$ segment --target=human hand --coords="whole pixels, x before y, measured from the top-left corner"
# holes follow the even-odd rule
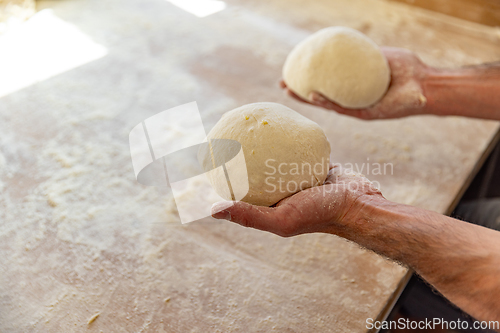
[[[304,233],[321,232],[330,233],[352,239],[348,234],[350,229],[346,227],[350,221],[354,221],[363,207],[365,200],[358,200],[362,197],[375,200],[385,200],[378,189],[366,178],[349,170],[344,170],[339,166],[331,166],[329,173],[324,185],[310,188],[299,192],[282,200],[272,207],[255,206],[244,202],[237,202],[230,206],[228,202],[218,202],[212,208],[212,217],[219,219],[226,219],[244,226],[271,232],[284,237],[288,237]]]
[[[309,97],[310,101],[301,98],[288,88],[283,80],[280,83],[281,88],[286,89],[287,94],[300,101],[325,108],[343,114],[366,120],[375,119],[383,119],[396,118],[425,113],[426,98],[425,98],[421,82],[426,75],[429,67],[423,63],[413,52],[401,48],[387,47],[381,47],[382,51],[387,59],[391,72],[391,81],[388,90],[381,100],[369,108],[361,109],[347,109],[333,102],[318,92],[314,91],[310,93]]]

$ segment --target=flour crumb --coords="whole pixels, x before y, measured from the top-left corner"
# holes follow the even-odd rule
[[[100,313],[97,313],[94,315],[89,319],[87,324],[89,325],[91,324],[99,317]]]

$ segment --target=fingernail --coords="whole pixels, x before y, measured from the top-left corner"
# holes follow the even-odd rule
[[[216,203],[212,205],[211,211],[212,217],[216,218],[217,219],[225,219],[229,220],[231,219],[231,215],[229,211],[226,209],[234,205],[235,204],[231,201],[222,201]]]
[[[213,216],[211,217],[218,219],[223,219],[231,221],[231,215],[229,211],[224,210],[211,215]]]

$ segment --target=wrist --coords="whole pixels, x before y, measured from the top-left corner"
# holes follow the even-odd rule
[[[400,257],[402,246],[400,232],[397,226],[402,224],[398,222],[404,220],[403,213],[406,207],[412,207],[392,202],[379,195],[365,195],[358,198],[349,211],[335,227],[329,232],[350,240],[368,249],[385,256],[398,261],[404,261]]]
[[[397,261],[403,261],[400,257],[402,248],[400,232],[396,227],[400,221],[404,221],[401,212],[405,206],[390,201],[382,197],[371,197],[367,196],[360,199],[361,210],[355,225],[358,227],[356,231],[360,241],[364,242],[365,246],[371,250]]]
[[[451,109],[443,107],[446,103],[445,99],[448,95],[444,93],[449,88],[450,80],[452,80],[455,75],[452,70],[430,67],[426,67],[424,71],[424,75],[421,76],[420,83],[424,95],[426,99],[425,114],[429,114],[441,116],[450,115]]]
[[[363,196],[358,201],[356,209],[357,213],[350,216],[345,222],[345,229],[349,231],[348,235],[340,235],[361,245],[370,250],[415,269],[418,265],[421,254],[416,249],[425,249],[424,243],[432,242],[432,237],[429,232],[427,223],[423,222],[436,215],[441,215],[415,207],[389,201],[381,196]]]

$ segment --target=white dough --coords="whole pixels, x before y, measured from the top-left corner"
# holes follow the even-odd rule
[[[299,43],[291,52],[286,59],[283,70],[283,78],[289,89],[304,99],[309,100],[309,94],[313,91],[319,92],[331,100],[346,108],[366,108],[377,102],[385,93],[390,82],[390,70],[386,59],[377,45],[365,35],[353,29],[344,27],[330,27],[321,30]]]
[[[238,141],[242,146],[248,174],[249,190],[242,200],[249,203],[262,206],[270,206],[290,195],[304,189],[323,184],[327,176],[329,169],[330,145],[323,131],[319,125],[289,108],[277,103],[255,103],[242,106],[224,114],[220,120],[210,132],[207,138],[209,143],[217,139],[229,139]],[[221,152],[225,152],[233,148],[219,145],[212,145],[209,153],[199,153],[199,158],[206,172],[218,163],[214,161]],[[214,176],[209,179],[216,192],[227,200],[232,198],[224,195],[227,182],[225,176]],[[230,181],[234,188],[233,180]],[[231,179],[231,169],[229,175]]]

